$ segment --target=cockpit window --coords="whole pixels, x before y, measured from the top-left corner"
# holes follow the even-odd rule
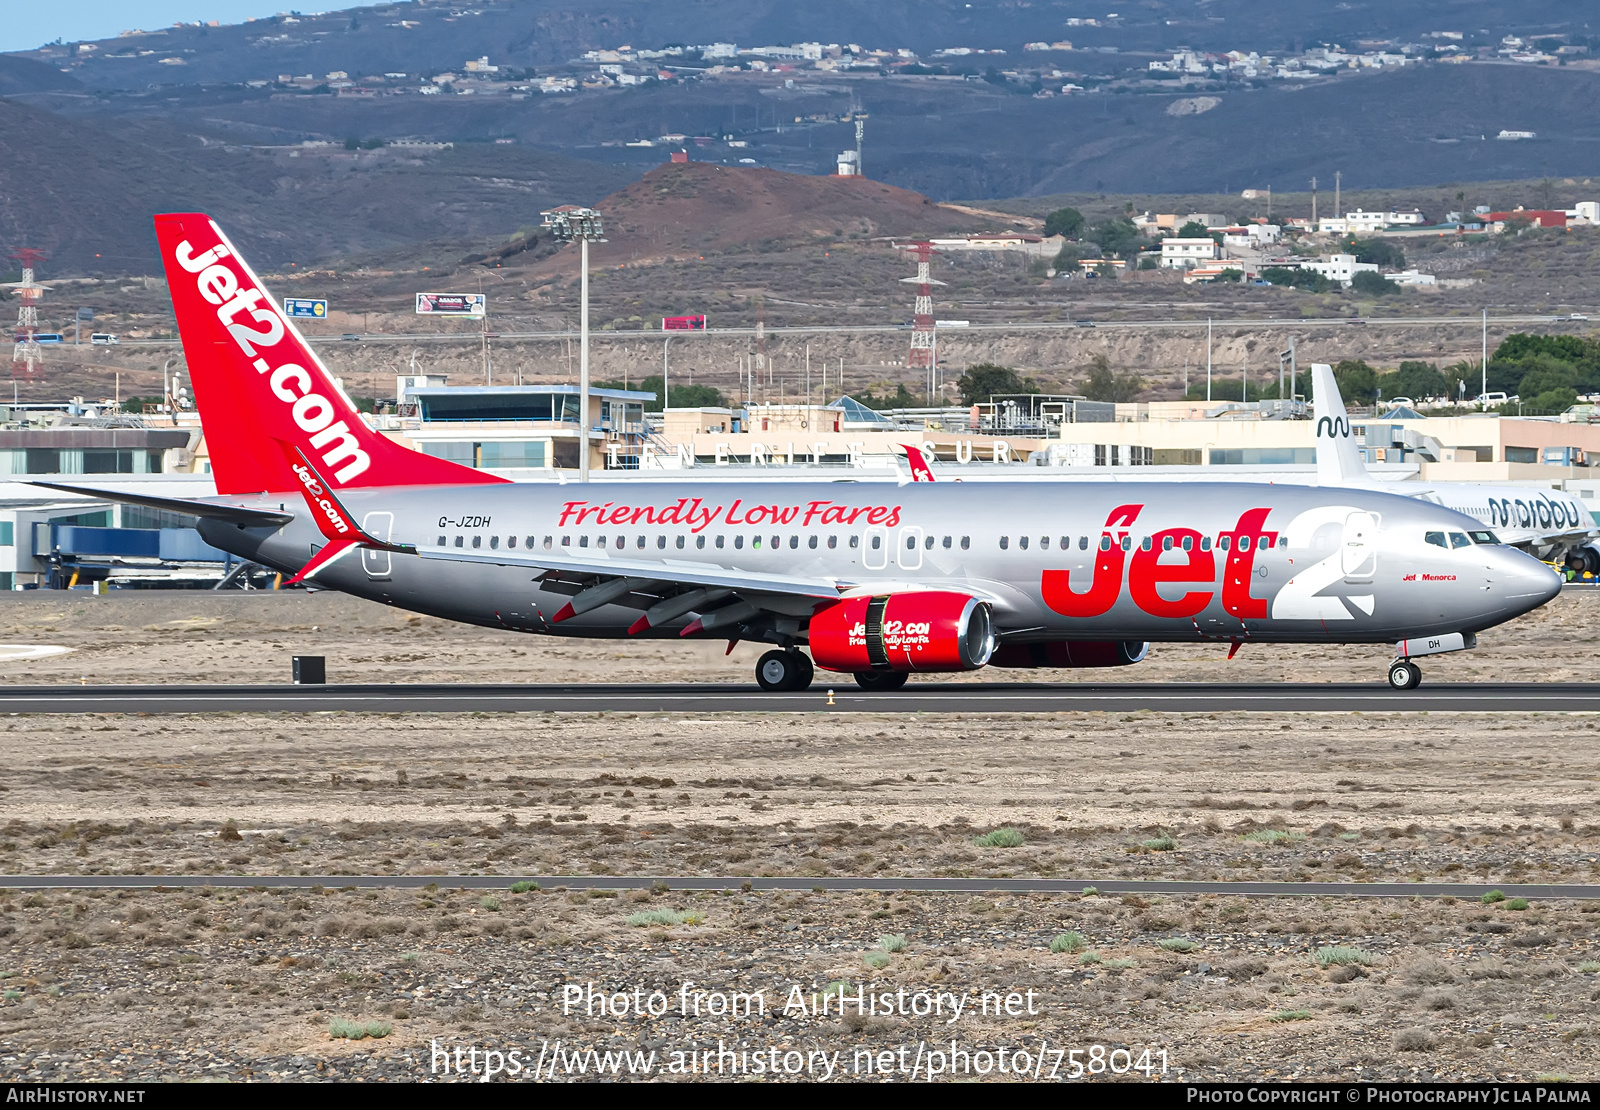
[[[1450,533],[1451,547],[1458,549],[1471,546],[1471,542],[1465,534],[1457,532]]]
[[[1478,544],[1489,545],[1496,545],[1501,542],[1494,533],[1486,531],[1475,531],[1470,534],[1473,541]]]
[[[1425,542],[1429,544],[1444,548],[1448,547],[1444,533],[1440,531],[1430,531],[1425,533]]]

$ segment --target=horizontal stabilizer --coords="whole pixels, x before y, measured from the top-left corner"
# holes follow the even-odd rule
[[[257,509],[240,506],[127,493],[62,483],[32,481],[31,485],[88,496],[100,499],[251,526],[279,527],[292,521],[295,515],[283,511]]]

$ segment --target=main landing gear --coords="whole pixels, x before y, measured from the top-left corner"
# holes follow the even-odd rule
[[[1406,659],[1401,659],[1394,662],[1388,672],[1388,681],[1391,687],[1397,690],[1409,690],[1417,688],[1421,681],[1422,675],[1421,669],[1414,663]]]
[[[769,651],[761,656],[756,669],[757,682],[762,689],[769,692],[787,692],[807,689],[812,683],[815,670],[811,661],[803,652],[795,649]]]

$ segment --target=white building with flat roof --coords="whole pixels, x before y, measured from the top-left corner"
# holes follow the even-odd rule
[[[1218,246],[1215,240],[1209,237],[1199,238],[1187,238],[1170,237],[1162,239],[1162,251],[1160,267],[1170,269],[1189,269],[1204,263],[1208,263],[1218,257]]]

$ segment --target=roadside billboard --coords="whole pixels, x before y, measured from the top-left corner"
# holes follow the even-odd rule
[[[416,298],[416,314],[483,317],[486,313],[486,295],[481,293],[417,293]]]
[[[328,310],[328,301],[323,299],[284,298],[283,307],[285,315],[291,318],[305,318],[326,319]]]
[[[666,331],[705,331],[707,326],[707,317],[703,315],[666,316],[662,321],[662,328]]]

